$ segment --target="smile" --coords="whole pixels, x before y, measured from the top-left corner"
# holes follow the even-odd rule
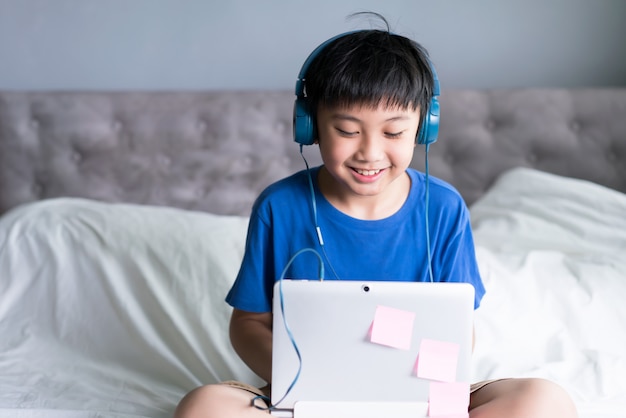
[[[359,174],[365,176],[373,176],[379,173],[380,173],[381,169],[373,170],[356,169],[355,167],[354,171],[355,171]]]

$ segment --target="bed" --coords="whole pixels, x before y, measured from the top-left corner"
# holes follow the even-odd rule
[[[181,396],[199,385],[233,378],[259,385],[259,379],[234,355],[226,334],[230,309],[223,301],[241,260],[250,206],[258,193],[269,183],[304,167],[297,145],[291,141],[292,91],[134,92],[37,92],[1,91],[0,96],[0,417],[73,417],[169,418]],[[454,184],[470,207],[479,264],[488,292],[475,315],[477,339],[473,362],[475,380],[511,376],[540,376],[559,382],[572,395],[582,418],[626,417],[626,105],[626,88],[546,89],[444,90],[441,99],[442,116],[440,138],[429,150],[430,173]],[[311,165],[320,164],[315,147],[306,147],[304,153]],[[412,165],[424,168],[424,150],[419,147]]]

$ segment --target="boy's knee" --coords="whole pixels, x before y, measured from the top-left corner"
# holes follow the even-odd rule
[[[252,407],[252,402],[256,395],[246,390],[226,384],[212,384],[199,387],[188,393],[179,403],[174,414],[174,418],[218,418],[233,417],[246,418],[263,417],[267,416],[268,412],[264,410]],[[257,402],[262,404],[262,400]]]
[[[499,417],[503,416],[514,417],[542,417],[551,418],[555,417],[564,418],[577,418],[576,408],[569,394],[559,385],[546,379],[536,378],[521,378],[519,379],[505,379],[491,383],[473,394],[471,404],[473,411],[472,417]]]
[[[572,399],[565,389],[559,385],[549,380],[537,378],[531,379],[524,379],[521,384],[521,390],[525,393],[524,402],[536,405],[538,411],[549,411],[558,412],[558,417],[563,417],[572,418],[577,416],[576,409]]]
[[[519,382],[520,389],[530,397],[533,398],[559,398],[567,393],[558,385],[552,381],[540,378],[528,378],[526,379],[520,379]]]
[[[191,391],[182,398],[177,407],[174,414],[174,418],[191,418],[210,417],[212,416],[212,412],[220,403],[218,400],[223,396],[225,388],[220,385],[205,385],[197,388]]]

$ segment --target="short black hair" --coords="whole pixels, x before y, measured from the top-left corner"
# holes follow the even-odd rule
[[[426,50],[418,43],[408,38],[383,30],[374,29],[351,32],[339,37],[327,45],[312,61],[304,77],[305,94],[313,116],[317,115],[317,110],[320,105],[331,107],[349,107],[355,105],[374,107],[382,106],[416,110],[420,109],[422,122],[427,113],[430,101],[434,93],[434,73]]]

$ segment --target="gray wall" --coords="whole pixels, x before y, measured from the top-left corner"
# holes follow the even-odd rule
[[[386,15],[394,31],[418,39],[430,52],[444,88],[552,86],[559,87],[626,85],[626,0],[248,0],[0,0],[0,89],[291,89],[302,62],[313,48],[329,37],[348,30],[369,27],[365,20],[346,20],[346,16],[355,11],[374,10]]]

